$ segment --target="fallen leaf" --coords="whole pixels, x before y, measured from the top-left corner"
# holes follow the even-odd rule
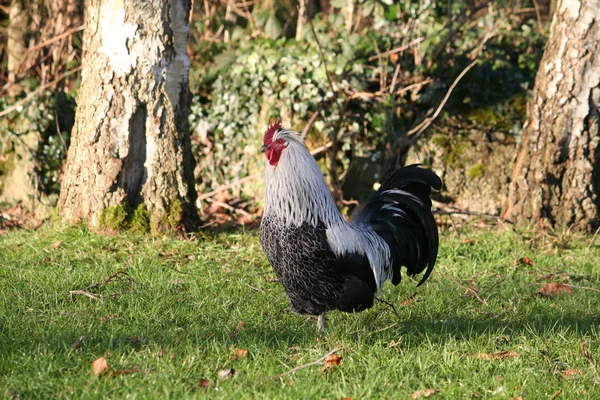
[[[475,244],[475,240],[473,239],[464,239],[463,242],[463,244]]]
[[[227,369],[219,370],[217,373],[218,377],[222,379],[227,379],[234,376],[236,372],[232,367],[231,369]]]
[[[401,304],[402,306],[406,306],[414,302],[414,298],[415,297],[411,296],[402,301]]]
[[[559,282],[550,282],[543,285],[538,291],[541,296],[548,297],[553,297],[556,295],[561,293],[572,294],[572,291],[570,287],[566,285]]]
[[[246,357],[248,353],[248,351],[247,349],[243,349],[239,348],[234,350],[234,354],[229,358],[234,361]]]
[[[462,354],[461,357],[470,357],[483,360],[502,360],[506,358],[514,358],[519,356],[519,353],[512,351],[503,351],[505,352],[491,353],[486,353],[466,354]]]
[[[51,246],[55,249],[59,248],[61,246],[62,242],[63,241],[58,240],[60,241],[57,241]]]
[[[439,392],[439,390],[435,389],[427,388],[429,389],[424,389],[418,390],[411,394],[410,399],[412,400],[417,399],[422,397],[427,398]]]
[[[174,254],[176,254],[174,250],[167,250],[158,254],[162,255],[160,256],[167,257],[171,257],[176,255]]]
[[[551,400],[555,400],[562,392],[561,388],[560,390],[559,388],[557,391],[556,390],[552,396]]]
[[[585,372],[582,371],[577,369],[567,369],[563,371],[562,370],[560,379],[567,379],[573,377],[577,375],[585,375]]]
[[[331,354],[329,355],[328,355],[322,368],[322,372],[324,372],[329,369],[339,366],[340,366],[343,358],[343,356],[339,355]]]
[[[97,359],[92,363],[92,373],[97,376],[100,376],[104,374],[108,371],[108,364],[105,357],[101,357]]]
[[[525,256],[518,259],[519,260],[514,260],[513,263],[514,266],[517,266],[518,264],[522,265],[526,265],[533,266],[534,264],[533,260],[532,260],[528,257]]]
[[[523,397],[521,396],[517,396],[519,397],[514,397],[510,399],[512,400],[523,400]]]
[[[199,381],[198,386],[203,389],[207,388],[210,382],[209,380],[203,378],[199,378]]]

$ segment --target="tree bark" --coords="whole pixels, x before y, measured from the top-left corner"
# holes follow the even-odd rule
[[[9,23],[7,31],[7,78],[9,83],[14,85],[25,53],[25,47],[24,36],[26,32],[27,24],[27,14],[24,9],[22,0],[12,0],[11,2],[9,14]],[[12,88],[8,90],[12,93]]]
[[[72,223],[84,218],[92,226],[98,226],[101,213],[111,206],[127,206],[134,209],[142,203],[149,213],[153,230],[170,229],[166,221],[184,224],[189,229],[199,222],[194,203],[196,196],[193,174],[194,162],[191,152],[188,122],[189,97],[188,74],[190,66],[186,46],[189,23],[190,0],[162,0],[140,1],[108,0],[86,0],[82,81],[78,97],[78,108],[67,160],[66,172],[62,182],[59,209],[63,218]]]
[[[537,74],[528,118],[517,153],[515,168],[512,176],[508,202],[503,215],[520,223],[533,222],[543,227],[563,225],[584,231],[594,231],[600,224],[600,44],[600,0],[560,0],[553,19],[549,40]]]
[[[297,21],[295,38],[297,41],[301,40],[302,36],[302,32],[304,28],[305,23],[307,22],[307,18],[308,14],[306,4],[306,0],[299,0],[298,5],[298,16]]]

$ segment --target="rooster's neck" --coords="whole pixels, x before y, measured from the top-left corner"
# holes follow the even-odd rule
[[[315,226],[322,223],[328,226],[345,222],[337,208],[317,163],[305,146],[291,141],[282,154],[280,161],[275,167],[266,162],[265,181],[265,215],[273,215],[285,221],[286,225],[300,226],[305,223]]]

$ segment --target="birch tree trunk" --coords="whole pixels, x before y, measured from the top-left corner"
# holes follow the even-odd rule
[[[14,84],[26,50],[24,38],[26,33],[27,23],[27,14],[24,9],[22,0],[12,0],[10,5],[9,18],[9,24],[7,30],[7,76],[9,84]],[[12,92],[12,88],[8,91]]]
[[[194,161],[191,153],[188,123],[189,96],[188,75],[190,64],[186,48],[191,0],[159,0],[137,1],[111,0],[86,0],[82,81],[78,97],[78,106],[59,203],[59,213],[68,221],[87,220],[91,226],[98,226],[102,212],[110,207],[128,206],[129,210],[143,205],[149,213],[152,230],[170,229],[172,224],[183,224],[190,229],[199,221],[194,203],[196,196],[193,177]]]
[[[585,231],[594,231],[600,224],[600,30],[600,0],[560,0],[553,19],[549,40],[537,74],[528,118],[517,153],[517,157],[504,216],[519,223],[532,222],[544,227],[562,225]]]

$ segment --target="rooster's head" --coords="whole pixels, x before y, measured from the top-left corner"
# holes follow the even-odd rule
[[[294,142],[301,145],[303,144],[303,138],[301,134],[288,130],[282,127],[280,121],[276,121],[270,125],[264,136],[261,150],[265,152],[270,165],[275,167],[278,163],[282,154],[290,144]]]

